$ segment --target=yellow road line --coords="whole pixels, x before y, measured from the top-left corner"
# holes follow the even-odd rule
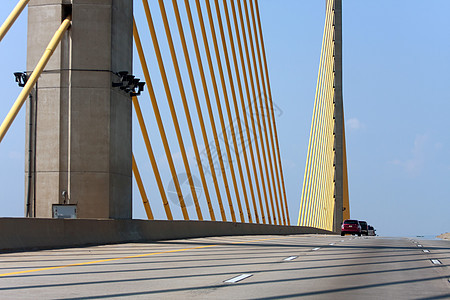
[[[159,252],[155,252],[143,254],[122,257],[107,259],[78,263],[59,266],[50,267],[19,271],[1,274],[0,273],[0,277],[36,272],[50,270],[65,268],[70,267],[81,266],[94,264],[119,260],[135,258],[151,256],[161,254],[181,252],[185,251],[201,249],[210,247],[223,246],[223,244],[211,244],[213,245],[208,245],[189,248],[178,249],[170,250]],[[283,237],[270,238],[254,240],[246,241],[232,242],[229,244],[236,244],[247,243],[285,238],[292,238],[293,236]]]

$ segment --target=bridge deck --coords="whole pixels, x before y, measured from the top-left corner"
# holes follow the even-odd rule
[[[147,243],[137,243],[54,250],[0,254],[0,293],[3,298],[110,298],[114,297],[194,298],[244,299],[255,298],[297,298],[301,296],[341,299],[348,298],[403,299],[439,297],[450,297],[450,255],[450,241],[428,240],[423,241],[401,238],[320,236],[312,235],[297,235],[293,236],[250,236],[205,238]],[[243,274],[252,274],[235,283],[224,282]],[[438,259],[443,265],[434,265],[430,259]]]

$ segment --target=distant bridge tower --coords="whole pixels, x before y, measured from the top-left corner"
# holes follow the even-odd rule
[[[64,204],[75,204],[78,218],[132,218],[132,180],[132,104],[130,95],[112,86],[112,82],[118,80],[117,72],[122,71],[132,72],[133,0],[31,0],[28,9],[28,25],[27,70],[33,70],[52,36],[67,15],[72,15],[72,23],[39,79],[27,105],[27,121],[33,138],[27,146],[31,164],[26,159],[26,215],[33,217],[52,217],[53,205]]]
[[[300,206],[298,225],[315,227],[339,232],[342,221],[350,217],[345,140],[345,132],[342,82],[342,0],[326,0],[326,17],[314,108],[308,152]]]

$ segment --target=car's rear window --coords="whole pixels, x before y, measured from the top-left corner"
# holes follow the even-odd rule
[[[345,219],[344,224],[358,224],[358,221],[356,220],[346,220]]]

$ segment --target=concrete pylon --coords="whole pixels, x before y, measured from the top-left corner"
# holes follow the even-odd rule
[[[343,89],[342,62],[342,0],[334,0],[333,10],[334,12],[334,20],[333,24],[334,30],[334,99],[335,105],[334,116],[335,126],[334,130],[335,136],[334,142],[335,154],[335,178],[334,176],[335,184],[334,194],[335,205],[333,231],[339,233],[343,219],[344,195],[345,186],[344,185],[344,167],[347,168],[344,164],[344,152],[345,148],[344,129]]]
[[[119,89],[112,87],[112,82],[118,80],[117,72],[122,71],[132,72],[132,35],[133,1],[125,0],[31,0],[28,7],[28,27],[27,70],[32,71],[51,38],[67,14],[72,14],[72,25],[66,33],[39,80],[27,104],[27,127],[33,138],[27,145],[26,166],[26,209],[30,217],[53,217],[53,205],[64,204],[76,205],[77,218],[102,218],[125,219],[132,217],[132,105],[130,95]]]

